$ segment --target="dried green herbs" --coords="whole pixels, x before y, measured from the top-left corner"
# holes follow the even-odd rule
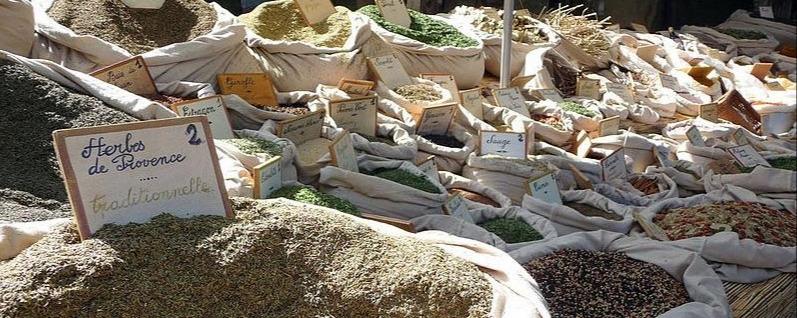
[[[440,100],[443,96],[435,90],[433,86],[425,84],[412,84],[399,87],[394,89],[395,92],[410,101],[423,101],[427,102]]]
[[[390,146],[394,146],[398,145],[391,139],[377,136],[371,136],[363,134],[359,134],[360,136],[373,143],[381,143],[386,144]]]
[[[336,6],[336,13],[329,16],[326,20],[310,26],[304,19],[299,9],[292,0],[284,0],[282,1],[271,1],[262,3],[249,13],[239,16],[240,21],[262,37],[267,39],[305,42],[321,47],[338,48],[344,46],[351,34],[351,23],[348,15],[350,11],[344,7]]]
[[[302,102],[296,102],[298,103],[286,104],[282,104],[274,106],[264,105],[255,105],[267,111],[285,113],[291,114],[299,116],[304,115],[310,113],[310,110],[306,103]]]
[[[433,183],[429,181],[427,177],[423,175],[416,175],[410,172],[404,170],[398,169],[381,168],[366,173],[370,175],[395,182],[407,186],[423,191],[435,194],[440,194],[441,190]]]
[[[276,143],[264,139],[249,137],[242,137],[244,138],[230,139],[223,139],[223,141],[231,144],[237,147],[243,153],[251,155],[256,155],[265,154],[265,159],[266,159],[282,155],[283,147]]]
[[[535,241],[543,239],[544,237],[530,225],[520,220],[512,218],[498,218],[496,219],[489,220],[478,225],[486,230],[495,234],[505,242],[509,244]]]
[[[558,102],[558,106],[562,109],[566,111],[572,112],[583,116],[591,118],[597,116],[597,113],[593,111],[588,109],[581,104],[576,102],[569,101]]]
[[[359,210],[350,202],[325,193],[320,192],[313,188],[305,186],[286,186],[274,192],[270,195],[270,198],[285,198],[304,203],[311,204],[334,209],[349,214],[359,216],[360,214]]]
[[[424,138],[435,144],[446,147],[453,148],[462,148],[466,145],[460,141],[456,138],[452,136],[448,135],[442,135],[429,134],[421,136]]]
[[[586,317],[656,317],[671,309],[690,302],[689,295],[683,285],[658,266],[633,259],[621,253],[613,252],[562,250],[533,260],[523,265],[538,284],[544,297],[547,301],[553,318]]]
[[[767,160],[773,168],[793,171],[797,171],[797,157],[781,157],[779,158],[769,159]],[[742,173],[747,173],[751,172],[756,167],[744,167],[737,164],[737,166]]]
[[[594,207],[588,204],[579,203],[575,202],[569,202],[564,204],[565,205],[587,217],[598,217],[614,221],[621,221],[624,219],[623,216]]]
[[[724,34],[729,35],[737,39],[750,40],[758,40],[767,38],[766,34],[755,30],[747,29],[741,29],[729,28],[725,29],[721,28],[715,28],[715,30],[719,32]]]
[[[443,47],[447,46],[460,47],[472,47],[478,45],[477,41],[468,37],[459,31],[454,27],[439,20],[434,19],[414,10],[408,10],[411,20],[411,24],[409,28],[394,24],[387,21],[383,18],[377,6],[373,5],[368,5],[361,8],[357,11],[367,16],[388,31],[434,46]]]
[[[44,200],[25,192],[8,189],[0,189],[0,223],[7,222],[23,222],[42,221],[57,218],[71,217],[72,213],[69,205],[55,200]]]
[[[514,14],[513,18],[512,33],[512,40],[518,42],[530,44],[541,43],[547,42],[547,36],[541,32],[530,16]],[[472,25],[477,29],[492,34],[499,35],[503,35],[503,21],[496,19],[485,14],[484,10],[466,6],[460,6],[454,9],[454,14],[468,16],[473,16],[470,20]]]

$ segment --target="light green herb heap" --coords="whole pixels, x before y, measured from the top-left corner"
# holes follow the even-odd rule
[[[480,224],[478,225],[485,229],[497,235],[508,244],[535,241],[543,239],[542,235],[532,227],[526,223],[520,220],[507,218],[496,218]]]
[[[590,118],[594,117],[598,114],[588,109],[579,103],[570,101],[565,101],[563,102],[559,102],[558,105],[561,108],[566,111],[572,112]]]
[[[244,138],[232,139],[223,139],[223,141],[231,144],[237,147],[241,151],[249,155],[266,154],[269,158],[282,155],[283,147],[276,143],[262,139],[245,137]]]
[[[423,191],[436,194],[441,193],[440,189],[427,179],[426,176],[418,175],[399,169],[391,169],[381,168],[370,172],[366,172],[367,174],[385,179]]]
[[[478,45],[477,41],[468,37],[459,31],[454,27],[441,21],[429,17],[419,12],[408,9],[409,15],[411,19],[411,24],[409,28],[394,24],[385,20],[382,16],[377,6],[373,5],[369,5],[361,8],[357,11],[367,16],[388,31],[431,45],[439,47],[449,46],[458,47],[472,47]]]
[[[359,210],[350,202],[325,193],[320,192],[310,187],[304,186],[286,186],[274,192],[270,195],[270,198],[285,198],[304,203],[311,204],[334,209],[345,213],[360,216]]]
[[[320,47],[338,48],[344,46],[351,34],[351,23],[348,15],[350,11],[344,7],[336,7],[336,13],[329,16],[326,20],[310,26],[305,21],[299,9],[293,1],[289,0],[265,2],[256,7],[252,12],[239,16],[239,20],[263,38],[274,40],[281,40],[305,42]]]

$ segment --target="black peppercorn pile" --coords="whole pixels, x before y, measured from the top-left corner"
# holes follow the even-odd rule
[[[621,253],[592,251],[562,250],[526,263],[524,267],[539,284],[541,290],[549,305],[552,317],[593,317],[597,318],[616,317],[655,317],[690,301],[688,294],[683,285],[658,266],[632,259]]]

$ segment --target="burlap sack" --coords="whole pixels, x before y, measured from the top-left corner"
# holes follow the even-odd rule
[[[750,13],[744,10],[737,10],[724,22],[717,26],[721,28],[735,28],[761,30],[773,36],[779,43],[790,45],[794,47],[797,43],[794,38],[794,34],[797,33],[797,28],[793,25],[772,21],[761,18],[754,18],[750,16]]]
[[[678,184],[664,173],[656,173],[652,174],[634,174],[629,177],[643,176],[649,178],[654,178],[657,185],[660,191],[653,194],[647,195],[634,187],[628,180],[620,179],[615,179],[606,183],[594,184],[593,191],[617,203],[624,205],[644,207],[651,205],[659,201],[666,199],[679,197],[679,193]]]
[[[624,148],[625,155],[632,159],[631,164],[628,168],[634,172],[643,172],[648,166],[657,164],[657,160],[654,154],[654,150],[665,153],[668,152],[667,145],[664,143],[644,137],[644,136],[623,130],[619,134],[600,137],[592,139],[593,150],[605,153],[610,153],[620,148]]]
[[[557,226],[557,230],[561,233],[568,233],[572,231],[565,227],[570,227],[585,231],[598,230],[604,230],[621,233],[625,234],[629,232],[633,224],[632,212],[640,210],[640,208],[619,204],[591,190],[566,190],[561,192],[563,203],[578,203],[588,205],[601,210],[622,216],[622,220],[617,221],[595,216],[586,216],[580,212],[565,205],[559,205],[546,202],[533,197],[529,195],[524,195],[522,203],[523,208],[531,212],[544,217],[552,222],[556,225],[566,225],[561,228]]]
[[[432,81],[426,80],[420,78],[412,77],[412,84],[423,84],[431,86],[441,97],[439,100],[430,102],[422,101],[411,101],[400,95],[391,89],[381,81],[378,81],[374,91],[380,96],[380,99],[386,99],[395,103],[411,114],[415,115],[419,115],[422,109],[427,107],[453,103],[455,102],[453,95],[447,90]]]
[[[457,123],[452,123],[447,134],[448,135],[455,138],[465,145],[460,148],[454,148],[436,144],[420,135],[413,136],[418,146],[418,153],[435,155],[434,160],[437,166],[440,171],[449,171],[455,173],[460,173],[468,155],[478,148],[478,135],[474,135],[469,132],[463,127]]]
[[[15,54],[28,57],[34,40],[34,18],[32,4],[27,0],[2,0],[0,3],[0,34],[4,34],[0,41],[0,49]]]
[[[702,180],[705,185],[705,191],[710,192],[723,189],[726,185],[731,185],[746,189],[760,195],[769,194],[783,194],[793,202],[797,191],[797,172],[793,171],[766,167],[764,166],[756,166],[750,173],[730,174],[716,174],[714,171],[710,170],[705,174]],[[794,208],[788,209],[794,211]]]
[[[485,121],[492,124],[493,126],[504,125],[509,126],[512,131],[523,132],[533,128],[535,133],[535,138],[552,144],[558,146],[564,145],[570,142],[574,132],[572,120],[566,116],[562,116],[562,110],[549,107],[530,108],[530,113],[536,112],[553,116],[559,116],[564,130],[557,129],[552,126],[532,119],[506,108],[485,105],[483,108]],[[534,103],[527,102],[527,106]]]
[[[559,182],[560,186],[563,182],[559,180],[560,176],[558,169],[537,156],[529,159],[536,162],[540,169],[536,169],[518,159],[507,159],[496,156],[479,156],[475,153],[471,153],[468,158],[466,166],[463,169],[462,176],[475,181],[483,185],[496,190],[508,197],[512,200],[513,204],[520,204],[526,191],[526,182],[529,178],[542,176],[552,172]]]
[[[224,100],[228,110],[229,116],[233,129],[243,129],[267,131],[272,134],[276,134],[276,122],[296,117],[296,115],[280,112],[274,112],[261,109],[250,104],[236,95],[224,95]],[[307,91],[297,91],[295,92],[277,92],[277,99],[279,104],[285,104],[306,103],[308,108],[313,109],[319,109],[323,108],[323,104],[315,93]]]
[[[231,196],[252,197],[254,184],[253,177],[251,173],[255,167],[265,162],[265,158],[261,156],[247,154],[242,152],[235,146],[222,140],[216,140],[218,152],[223,153],[225,157],[237,160],[239,170],[232,170],[230,174],[225,174],[225,184],[228,190],[228,194]],[[283,185],[287,184],[296,183],[298,178],[297,170],[294,164],[296,155],[296,148],[289,140],[277,137],[269,133],[251,130],[239,130],[234,132],[240,137],[246,137],[267,140],[278,144],[283,147],[280,162],[282,181]],[[238,172],[237,176],[232,173]],[[245,170],[240,170],[241,166]]]
[[[449,172],[441,171],[438,173],[441,184],[448,190],[455,189],[463,189],[486,197],[498,204],[502,209],[512,205],[511,199],[494,189],[488,187],[480,183]],[[470,207],[492,207],[478,202],[465,199]]]

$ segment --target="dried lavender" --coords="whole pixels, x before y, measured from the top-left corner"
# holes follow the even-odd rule
[[[497,218],[478,224],[484,229],[495,234],[505,242],[510,244],[535,241],[543,239],[543,236],[531,226],[521,220],[512,218]]]

